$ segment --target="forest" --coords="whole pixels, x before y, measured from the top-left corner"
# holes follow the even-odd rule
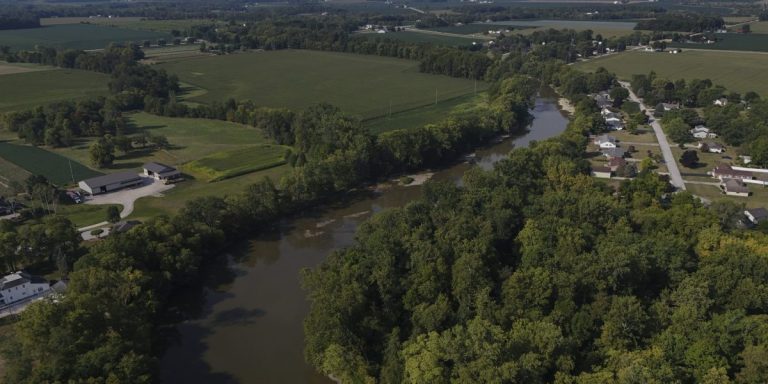
[[[462,188],[444,182],[426,185],[423,199],[376,216],[359,230],[354,246],[335,252],[318,268],[303,275],[312,305],[305,323],[306,358],[320,371],[351,383],[441,383],[445,382],[546,383],[761,383],[768,380],[768,267],[766,234],[737,229],[736,224],[742,208],[735,203],[717,202],[707,207],[689,193],[670,194],[670,185],[656,174],[646,171],[614,190],[588,176],[586,162],[581,158],[590,111],[579,107],[566,135],[513,151],[490,172],[474,168],[464,175]]]

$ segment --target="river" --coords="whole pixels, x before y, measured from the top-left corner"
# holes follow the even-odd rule
[[[403,206],[421,195],[420,186],[397,186],[393,184],[379,189],[281,224],[280,231],[253,239],[231,253],[233,261],[224,271],[214,274],[209,287],[205,288],[198,317],[178,326],[179,339],[167,352],[161,363],[161,377],[165,383],[205,384],[256,383],[331,383],[328,379],[316,372],[303,358],[303,321],[309,306],[300,284],[300,270],[318,265],[332,250],[352,245],[357,227],[373,214],[384,209]],[[537,98],[532,112],[535,118],[527,133],[477,151],[475,161],[478,166],[488,169],[515,147],[527,146],[532,140],[542,140],[562,133],[568,122],[552,92]],[[462,175],[471,165],[463,163],[435,172],[434,179],[460,181]]]

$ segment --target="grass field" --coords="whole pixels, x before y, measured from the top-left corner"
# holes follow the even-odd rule
[[[109,43],[138,42],[145,40],[169,39],[171,37],[168,33],[143,30],[122,28],[90,24],[62,24],[38,28],[27,29],[5,30],[0,31],[0,45],[5,45],[17,49],[32,49],[37,45],[56,48],[92,49],[105,48]]]
[[[183,170],[201,180],[212,182],[226,179],[250,173],[275,167],[286,163],[285,156],[289,148],[284,146],[268,144],[255,146],[219,152],[207,156],[184,165]]]
[[[174,166],[189,162],[217,152],[241,148],[247,146],[270,143],[259,129],[247,126],[218,120],[175,118],[162,117],[146,113],[137,113],[127,115],[133,134],[147,131],[153,134],[166,136],[171,144],[171,148],[159,151],[137,149],[126,156],[118,152],[113,168],[102,170],[106,172],[113,172],[140,168],[145,162],[154,161]],[[94,139],[80,139],[77,145],[67,148],[51,149],[57,153],[76,160],[84,164],[89,164],[89,157],[88,148]]]
[[[672,47],[700,49],[721,50],[752,51],[768,52],[768,34],[748,34],[729,33],[725,34],[717,34],[717,42],[713,44],[679,43],[670,43],[669,46]]]
[[[7,142],[0,142],[0,157],[24,169],[32,174],[39,174],[45,176],[49,180],[60,185],[71,184],[73,180],[78,181],[83,179],[100,175],[100,173],[90,169],[79,163],[62,156],[34,146],[12,144]]]
[[[593,21],[571,20],[510,20],[508,21],[498,21],[489,24],[497,26],[510,26],[515,28],[515,33],[528,34],[538,31],[552,28],[555,29],[572,29],[578,31],[586,30],[588,29],[593,31],[595,35],[600,34],[606,37],[610,37],[630,34],[635,32],[634,29],[636,22],[621,21]]]
[[[478,37],[464,36],[459,34],[451,35],[444,35],[419,31],[402,31],[389,33],[384,35],[372,33],[367,33],[364,35],[371,38],[376,37],[384,37],[395,40],[399,40],[410,43],[428,43],[437,45],[454,46],[468,46],[475,42],[481,42],[485,40],[485,37]]]
[[[241,100],[250,99],[261,105],[288,108],[298,110],[319,102],[327,102],[339,107],[346,113],[368,118],[386,115],[390,109],[395,112],[433,104],[437,100],[446,100],[474,92],[475,81],[420,73],[417,62],[383,57],[312,51],[286,50],[280,51],[247,53],[166,63],[158,65],[179,76],[181,80],[207,91],[190,97],[185,97],[187,101],[206,103],[225,100],[230,97]],[[484,90],[488,85],[477,81],[477,90]]]
[[[448,33],[469,35],[474,34],[481,34],[490,30],[508,29],[513,29],[512,27],[506,26],[482,23],[474,23],[472,24],[466,24],[459,26],[449,26],[441,27],[429,28],[429,30],[440,32],[444,32]],[[525,29],[525,27],[521,27],[521,29]],[[516,28],[514,28],[516,33]]]
[[[121,210],[123,208],[119,205],[99,205],[74,204],[70,205],[59,205],[56,210],[56,214],[67,217],[77,227],[82,227],[105,221],[107,218],[107,211],[110,206],[114,206]]]
[[[0,76],[5,75],[33,72],[51,70],[56,68],[53,67],[45,66],[41,65],[24,63],[14,63],[0,62]]]
[[[752,33],[757,34],[768,34],[768,21],[758,21],[760,22],[755,22],[750,24],[750,28]]]
[[[58,101],[79,99],[107,94],[107,87],[108,75],[94,72],[64,69],[46,70],[0,75],[0,112],[31,108],[39,105]],[[0,63],[0,72],[7,64]],[[14,90],[9,93],[5,90]]]
[[[413,128],[418,127],[430,122],[436,122],[445,118],[451,113],[463,107],[467,107],[472,106],[486,99],[485,94],[476,95],[470,94],[453,99],[440,102],[437,104],[400,112],[390,115],[365,121],[364,124],[371,132],[376,134],[396,129]]]
[[[13,190],[12,186],[14,182],[22,184],[26,178],[31,175],[28,171],[0,157],[0,196],[9,196],[13,195],[15,191]]]
[[[576,67],[586,71],[593,71],[600,67],[604,67],[610,71],[615,73],[622,79],[629,80],[633,74],[646,74],[653,70],[660,76],[672,80],[681,79],[701,79],[710,78],[715,84],[724,85],[727,89],[739,92],[755,91],[761,94],[768,94],[768,82],[756,80],[763,78],[768,68],[768,55],[760,53],[685,50],[680,54],[676,55],[635,51],[607,56],[576,64]]]

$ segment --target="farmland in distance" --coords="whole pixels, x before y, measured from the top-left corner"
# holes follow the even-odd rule
[[[14,49],[32,49],[36,46],[59,48],[88,49],[100,49],[105,47],[110,43],[140,42],[144,40],[171,39],[171,34],[160,32],[90,24],[58,24],[39,28],[4,30],[0,31],[0,45],[8,46]]]
[[[49,67],[30,65],[7,64],[0,61],[0,90],[15,90],[11,92],[0,92],[0,112],[4,112],[29,108],[53,102],[67,100],[74,100],[107,94],[107,87],[108,75],[94,72],[69,69],[56,69]]]

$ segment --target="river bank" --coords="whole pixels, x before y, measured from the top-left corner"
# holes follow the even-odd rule
[[[309,211],[300,217],[282,221],[277,231],[249,240],[226,256],[233,260],[221,279],[213,278],[207,286],[198,318],[185,322],[178,327],[178,344],[169,348],[162,362],[161,375],[165,382],[204,383],[232,383],[241,382],[330,383],[329,379],[317,373],[303,358],[304,339],[302,322],[308,310],[308,304],[300,283],[300,270],[317,266],[333,250],[353,245],[357,228],[372,215],[386,209],[401,207],[421,196],[422,188],[415,186],[402,186],[390,181],[385,188],[358,193],[339,203]],[[533,141],[556,136],[565,130],[568,120],[558,107],[556,97],[547,95],[537,99],[532,112],[535,118],[526,134],[477,150],[474,164],[488,170],[514,148],[527,146]],[[464,162],[433,172],[432,179],[458,182],[472,164]]]

